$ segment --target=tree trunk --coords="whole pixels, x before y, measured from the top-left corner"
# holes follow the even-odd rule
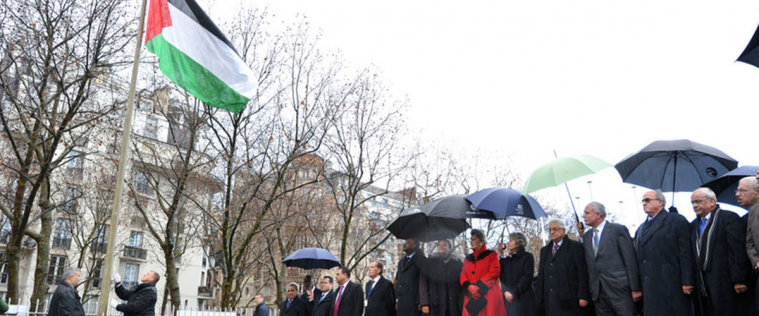
[[[35,240],[37,243],[37,258],[35,267],[34,282],[34,286],[31,298],[30,307],[32,312],[37,311],[37,307],[41,311],[45,311],[45,299],[49,286],[47,282],[50,256],[50,236],[52,232],[53,220],[53,216],[51,211],[43,211],[48,209],[49,203],[49,187],[47,181],[41,186],[41,193],[39,206],[43,212],[40,218],[41,222],[41,228],[39,236]]]
[[[174,252],[174,246],[171,242],[171,240],[167,240],[168,244],[164,246],[164,251],[166,263],[166,287],[169,292],[173,309],[175,311],[178,309],[181,303],[180,289],[178,283],[178,279],[176,270],[176,266]]]

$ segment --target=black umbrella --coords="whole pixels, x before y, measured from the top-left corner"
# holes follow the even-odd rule
[[[336,258],[332,253],[327,250],[319,248],[303,248],[294,252],[281,261],[288,267],[297,267],[305,269],[329,269],[341,266],[340,262]]]
[[[759,47],[759,27],[758,27],[747,46],[738,58],[737,61],[739,61],[753,65],[759,68],[759,49],[756,48]]]
[[[638,152],[627,157],[615,165],[624,182],[670,192],[691,191],[737,167],[737,161],[715,148],[688,140],[674,140],[670,141],[655,141]]]
[[[387,228],[395,237],[402,239],[414,238],[425,242],[452,238],[457,236],[462,232],[469,228],[469,224],[465,221],[466,213],[470,208],[469,202],[465,199],[465,195],[454,195],[434,200],[426,204],[409,208],[403,211]]]
[[[529,195],[523,194],[519,191],[509,188],[495,187],[478,191],[466,197],[467,200],[472,203],[473,210],[468,213],[468,217],[473,218],[504,219],[511,216],[519,216],[534,219],[541,217],[546,217],[545,212],[536,200]]]
[[[718,178],[703,185],[713,190],[717,196],[719,202],[739,206],[735,195],[740,179],[750,176],[756,176],[759,166],[741,166],[723,175]]]

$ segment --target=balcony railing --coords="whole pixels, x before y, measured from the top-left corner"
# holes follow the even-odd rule
[[[214,298],[214,292],[212,287],[204,286],[199,286],[198,289],[198,297],[205,298]]]
[[[139,259],[146,260],[147,250],[145,249],[135,247],[125,246],[123,256],[125,257]]]

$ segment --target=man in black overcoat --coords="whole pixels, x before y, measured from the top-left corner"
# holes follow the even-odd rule
[[[536,288],[536,299],[541,313],[548,316],[561,315],[584,315],[590,299],[590,295],[588,287],[588,275],[583,246],[580,242],[570,240],[566,234],[567,223],[560,219],[553,219],[549,222],[549,235],[552,241],[541,249],[539,270]]]
[[[372,261],[369,266],[368,273],[370,279],[367,283],[365,289],[367,304],[366,304],[364,316],[396,316],[395,301],[395,290],[392,283],[381,275],[384,270],[384,264],[378,261]]]
[[[330,276],[324,276],[320,282],[320,291],[319,295],[313,297],[313,302],[310,309],[310,316],[331,316],[330,312],[334,301],[335,294],[332,290],[333,286],[333,278]]]
[[[717,203],[715,193],[708,188],[699,188],[692,194],[691,201],[697,216],[691,223],[691,238],[693,255],[696,263],[697,295],[696,305],[698,315],[738,315],[739,297],[748,291],[749,271],[750,264],[746,251],[745,240],[745,229],[739,216],[733,212],[721,210]]]
[[[421,314],[421,307],[419,297],[419,283],[421,272],[421,268],[425,266],[426,257],[419,247],[419,243],[416,239],[408,238],[403,245],[403,250],[406,256],[401,259],[398,264],[397,281],[397,316],[417,316]]]
[[[79,283],[81,279],[81,273],[79,269],[75,268],[68,268],[63,273],[61,282],[56,289],[50,301],[48,316],[85,316],[80,297],[75,288]]]
[[[298,285],[294,283],[287,284],[287,298],[281,303],[280,308],[280,316],[308,316],[308,310],[307,303],[302,299],[298,295]]]
[[[463,262],[451,254],[451,243],[447,240],[441,240],[437,242],[438,252],[427,259],[426,266],[422,271],[420,279],[420,303],[423,313],[433,316],[457,316],[462,314],[463,304],[463,297],[461,296],[460,273],[463,266]]]
[[[690,241],[690,228],[688,222],[682,215],[668,212],[664,210],[665,200],[661,190],[645,192],[642,200],[644,209],[648,216],[645,222],[638,228],[635,238],[636,254],[642,288],[643,311],[646,316],[671,315],[692,315],[691,295],[694,291],[694,275]]]
[[[345,267],[340,267],[336,273],[335,279],[339,285],[335,292],[335,298],[330,311],[329,315],[334,316],[359,316],[363,314],[364,308],[364,296],[362,287],[358,284],[350,281],[351,271]]]
[[[141,283],[131,289],[126,289],[122,284],[118,273],[114,274],[115,292],[120,299],[128,301],[125,303],[120,304],[116,301],[111,299],[111,306],[117,310],[122,312],[125,316],[155,316],[155,307],[157,300],[157,295],[156,284],[160,279],[159,273],[153,271],[149,271],[143,275],[140,281]]]
[[[256,294],[254,298],[254,303],[255,301],[256,305],[255,311],[253,316],[269,316],[269,310],[265,302],[265,297],[261,294]]]

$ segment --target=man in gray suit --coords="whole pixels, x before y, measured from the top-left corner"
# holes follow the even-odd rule
[[[740,205],[749,210],[747,215],[746,249],[753,271],[759,271],[759,187],[758,183],[759,177],[759,172],[756,178],[752,177],[747,177],[740,180],[736,193],[737,200]],[[756,310],[759,310],[759,289],[756,288],[756,284],[759,284],[759,280],[753,279],[751,283],[749,290],[754,292],[755,297],[754,302]],[[756,272],[752,275],[756,276]]]
[[[639,300],[642,295],[638,273],[638,269],[632,239],[627,228],[622,225],[605,221],[606,213],[604,205],[598,202],[591,202],[584,210],[583,218],[586,224],[590,229],[583,235],[585,254],[589,276],[589,284],[597,315],[627,315],[632,316],[636,315],[635,302]]]

